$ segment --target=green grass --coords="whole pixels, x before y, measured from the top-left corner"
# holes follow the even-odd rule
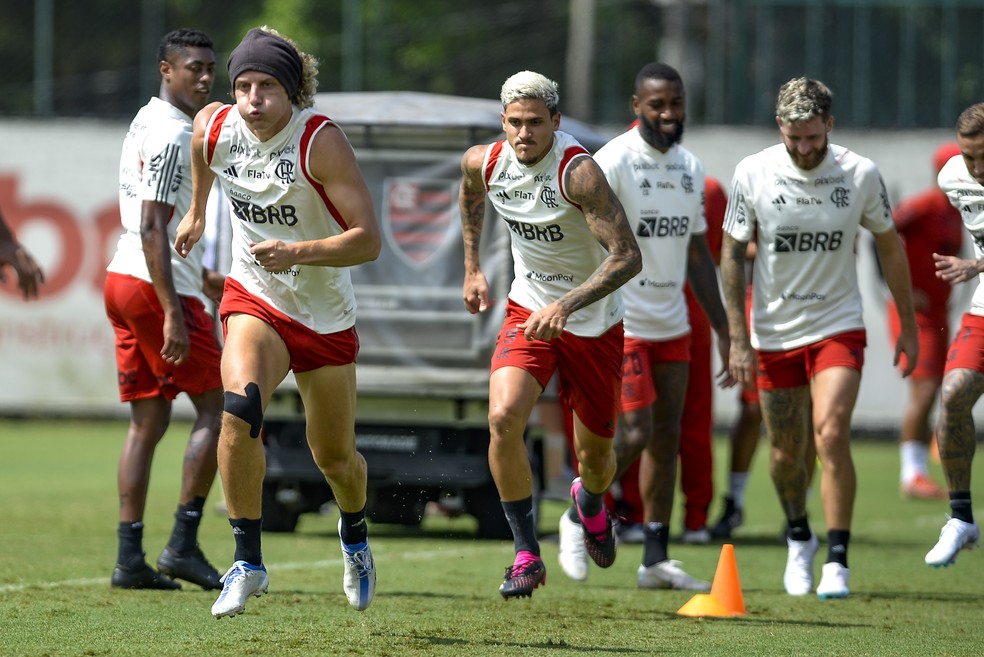
[[[675,614],[692,594],[670,591],[639,591],[634,584],[642,548],[623,545],[617,562],[608,572],[593,568],[586,583],[567,580],[556,563],[555,528],[563,503],[546,502],[541,523],[549,582],[529,600],[502,601],[496,591],[504,568],[512,559],[511,543],[472,540],[473,520],[427,517],[421,532],[374,524],[371,533],[379,580],[375,603],[362,614],[349,608],[341,591],[342,574],[334,516],[305,515],[295,535],[265,534],[264,551],[271,578],[270,595],[250,601],[245,616],[217,621],[208,614],[215,595],[186,585],[180,592],[116,591],[107,582],[116,553],[116,462],[126,426],[122,422],[0,420],[0,656],[183,656],[304,655],[427,656],[776,655],[980,655],[984,644],[984,555],[964,551],[956,566],[936,571],[921,562],[944,522],[945,502],[902,502],[897,493],[898,449],[892,443],[856,442],[859,488],[851,550],[851,598],[832,601],[787,596],[780,585],[786,547],[779,540],[780,514],[760,449],[748,495],[747,524],[735,534],[735,551],[748,615],[724,619],[692,619]],[[146,519],[145,547],[151,563],[166,541],[178,492],[178,477],[187,424],[175,423],[157,452]],[[201,546],[220,570],[229,565],[233,538],[224,517],[213,510],[220,496],[216,486],[202,527]],[[712,580],[720,547],[673,545],[670,552],[692,574]],[[817,493],[809,503],[816,530],[825,534]],[[723,481],[725,443],[717,442],[718,482]],[[976,481],[982,477],[982,457],[976,465]]]

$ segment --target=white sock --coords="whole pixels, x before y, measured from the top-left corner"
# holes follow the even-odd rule
[[[744,505],[744,496],[749,476],[749,472],[731,472],[729,476],[729,494],[733,501],[736,507],[743,509]]]
[[[926,474],[928,465],[928,447],[917,441],[905,441],[900,443],[900,456],[901,466],[900,479],[902,484],[907,484],[919,474]]]

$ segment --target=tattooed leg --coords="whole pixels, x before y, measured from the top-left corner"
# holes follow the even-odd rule
[[[941,391],[942,400],[937,429],[937,438],[941,461],[950,491],[970,491],[971,465],[976,447],[976,434],[972,413],[973,406],[984,391],[984,375],[976,371],[968,369],[956,369],[947,373],[944,378]]]
[[[808,476],[804,456],[808,439],[807,414],[809,391],[807,385],[798,387],[760,391],[762,414],[771,446],[770,461],[770,471],[782,509],[788,521],[806,517],[806,490],[808,486]]]

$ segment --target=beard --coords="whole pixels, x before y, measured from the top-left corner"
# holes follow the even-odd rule
[[[657,124],[653,123],[643,116],[639,116],[639,128],[644,141],[661,151],[665,151],[674,145],[681,142],[684,130],[684,120],[679,120],[675,131],[671,133],[666,133],[659,129]]]
[[[819,149],[815,149],[804,155],[795,150],[786,149],[793,163],[799,168],[806,171],[812,170],[821,164],[825,158],[828,150],[829,142],[825,139],[823,146]]]

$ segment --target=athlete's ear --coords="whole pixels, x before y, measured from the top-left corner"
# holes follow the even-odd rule
[[[833,130],[834,124],[834,118],[831,114],[831,116],[828,116],[826,124],[826,131],[828,134]]]
[[[171,63],[166,60],[161,60],[159,63],[159,71],[163,80],[169,82],[172,69]]]

